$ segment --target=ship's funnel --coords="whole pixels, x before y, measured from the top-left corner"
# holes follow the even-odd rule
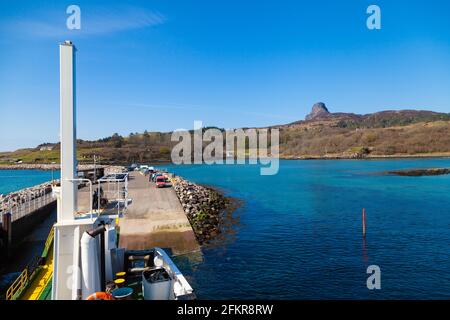
[[[61,188],[60,199],[61,203],[58,212],[58,222],[73,220],[77,209],[77,182],[74,181],[77,172],[76,153],[76,94],[75,85],[76,81],[75,66],[75,55],[76,49],[71,41],[66,41],[60,44],[60,130],[61,152]]]

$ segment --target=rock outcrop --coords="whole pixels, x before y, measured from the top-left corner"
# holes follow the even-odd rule
[[[228,204],[228,200],[218,192],[212,189],[192,183],[180,177],[176,177],[173,183],[173,187],[184,210],[192,226],[200,245],[208,242],[220,234],[220,230],[221,214]]]
[[[313,105],[311,113],[306,116],[305,120],[313,120],[324,117],[328,116],[330,113],[327,108],[325,104],[321,102],[319,102]]]
[[[387,173],[392,175],[407,176],[417,177],[418,176],[431,176],[442,175],[446,175],[450,174],[450,169],[448,168],[428,168],[426,169],[414,169],[400,170],[388,171]]]

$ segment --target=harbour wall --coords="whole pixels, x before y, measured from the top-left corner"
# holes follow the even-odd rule
[[[29,235],[36,225],[41,223],[50,215],[52,211],[56,210],[56,200],[55,200],[37,209],[31,214],[29,214],[12,222],[12,244],[14,249],[14,244],[18,244],[25,237]]]
[[[47,219],[56,209],[56,200],[52,200],[33,210],[27,214],[20,217],[20,218],[13,220],[10,212],[2,214],[0,228],[0,267],[8,262],[8,258],[16,255],[16,251],[38,225]]]

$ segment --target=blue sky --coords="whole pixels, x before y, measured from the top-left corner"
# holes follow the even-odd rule
[[[77,64],[78,138],[97,139],[116,132],[127,136],[130,132],[155,131],[169,131],[179,128],[193,128],[193,120],[201,120],[206,124],[228,128],[286,123],[303,119],[315,102],[324,101],[332,112],[368,113],[382,110],[411,108],[450,112],[450,4],[447,0],[435,1],[383,1],[379,0],[329,1],[178,0],[116,1],[10,1],[0,0],[0,151],[34,146],[40,143],[58,141],[59,119],[59,42],[70,38],[78,48]],[[380,5],[382,12],[382,30],[373,31],[366,29],[366,9],[371,4]],[[67,30],[65,9],[73,3],[81,7],[81,30]]]

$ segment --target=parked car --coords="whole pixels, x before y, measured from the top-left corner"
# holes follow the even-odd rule
[[[138,165],[136,164],[132,164],[128,167],[128,171],[135,171],[138,167]]]
[[[166,186],[167,178],[161,175],[156,177],[156,187],[159,188],[164,187]]]
[[[153,181],[156,181],[157,178],[161,176],[163,176],[163,174],[158,172],[156,172],[155,174],[154,172]]]

